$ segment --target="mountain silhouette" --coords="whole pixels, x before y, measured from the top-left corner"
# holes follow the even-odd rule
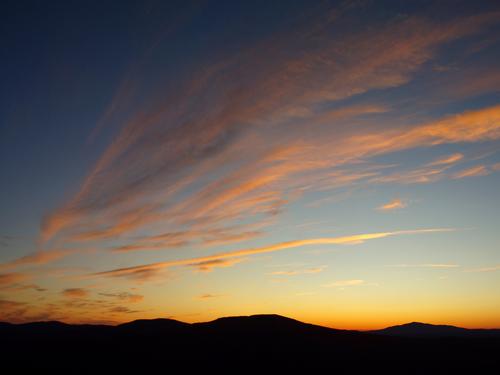
[[[196,371],[226,373],[253,372],[276,372],[301,371],[307,373],[328,370],[333,373],[355,373],[378,372],[404,374],[458,373],[465,371],[472,373],[493,373],[499,366],[500,337],[497,330],[469,330],[459,327],[412,323],[366,332],[334,329],[306,323],[278,315],[253,315],[221,318],[208,322],[191,324],[169,319],[137,320],[115,326],[101,325],[75,325],[56,322],[38,322],[22,324],[0,323],[0,348],[3,369],[10,369],[11,373],[42,372],[71,374],[124,373],[175,373]]]
[[[116,326],[115,330],[123,332],[144,335],[174,334],[184,333],[191,328],[190,324],[171,319],[159,318],[148,320],[144,319],[138,320],[133,321]]]
[[[211,322],[195,323],[192,325],[196,328],[233,334],[259,334],[263,333],[270,334],[299,334],[303,333],[316,334],[328,334],[346,332],[358,332],[356,331],[347,331],[334,329],[311,324],[305,323],[289,318],[273,314],[259,314],[261,315],[241,316],[227,317],[219,318]]]
[[[495,336],[500,337],[500,329],[469,329],[448,325],[436,325],[418,322],[414,322],[405,324],[393,326],[378,330],[368,331],[368,333],[392,336],[411,337],[433,337],[437,338],[450,337],[493,337]]]

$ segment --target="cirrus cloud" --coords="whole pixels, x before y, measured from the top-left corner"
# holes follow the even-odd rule
[[[362,234],[341,237],[319,238],[289,241],[255,248],[242,249],[195,258],[167,261],[116,269],[94,273],[89,276],[96,277],[125,277],[135,279],[143,279],[143,274],[156,273],[163,269],[171,267],[180,266],[196,267],[201,271],[210,271],[214,267],[220,266],[225,267],[241,262],[243,257],[258,254],[275,252],[304,246],[317,245],[358,245],[370,240],[402,235],[444,232],[454,231],[456,229],[450,228],[432,228],[430,229],[408,230]]]
[[[89,293],[86,289],[78,288],[67,288],[69,289],[64,289],[61,293],[63,296],[71,298],[84,298],[88,296],[90,294]]]

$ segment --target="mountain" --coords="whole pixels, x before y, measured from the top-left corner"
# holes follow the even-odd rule
[[[170,319],[138,320],[116,326],[96,325],[74,325],[57,322],[41,322],[22,324],[0,324],[0,349],[3,370],[7,373],[28,373],[32,372],[72,374],[181,373],[201,372],[234,373],[244,372],[267,373],[304,372],[359,373],[376,372],[406,374],[457,373],[467,371],[471,373],[493,373],[500,365],[500,337],[491,334],[465,336],[461,333],[470,331],[463,328],[412,323],[370,332],[340,330],[314,325],[277,315],[253,315],[221,318],[209,322],[189,324]],[[462,335],[450,335],[458,331]]]
[[[220,318],[210,322],[198,323],[194,323],[192,327],[205,330],[217,330],[215,331],[236,334],[259,334],[264,331],[267,334],[286,334],[317,333],[330,334],[335,333],[356,332],[358,331],[347,331],[334,329],[311,324],[305,323],[289,318],[274,314],[262,314],[258,315],[227,317]]]
[[[190,324],[171,319],[158,318],[160,319],[153,319],[149,320],[143,319],[121,324],[115,327],[115,330],[124,333],[133,334],[148,335],[171,334],[177,334],[182,333],[191,328]]]
[[[438,338],[453,337],[457,338],[490,337],[500,337],[500,329],[469,329],[448,325],[435,325],[417,322],[414,322],[405,324],[393,326],[378,330],[368,331],[368,333],[380,335],[405,337],[424,338]]]

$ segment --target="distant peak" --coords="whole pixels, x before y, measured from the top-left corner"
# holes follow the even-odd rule
[[[260,318],[267,319],[265,318],[272,319],[277,319],[290,320],[294,320],[296,319],[289,318],[281,315],[275,314],[254,314],[256,315],[251,315],[248,317],[253,318]]]
[[[124,323],[118,325],[118,327],[134,327],[157,326],[171,326],[169,327],[178,326],[187,326],[190,324],[173,319],[165,318],[157,318],[155,319],[140,319]]]
[[[294,319],[286,317],[281,315],[275,314],[254,314],[254,315],[232,316],[222,317],[215,320],[213,322],[233,321],[244,320],[257,320],[278,321],[292,321],[299,322]]]
[[[427,323],[419,322],[412,322],[404,324],[393,326],[394,327],[404,327],[423,328],[445,328],[462,329],[464,328],[462,328],[451,325],[439,325]]]
[[[405,326],[420,327],[434,326],[433,324],[420,322],[412,322],[404,324],[400,325],[402,326]]]

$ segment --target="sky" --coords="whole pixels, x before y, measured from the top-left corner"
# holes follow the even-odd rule
[[[17,323],[42,320],[115,324],[132,320],[163,317],[189,322],[207,321],[223,316],[272,313],[335,328],[370,329],[414,321],[470,327],[500,327],[500,5],[497,1],[342,1],[166,1],[8,1],[2,4],[0,31],[0,320]]]

